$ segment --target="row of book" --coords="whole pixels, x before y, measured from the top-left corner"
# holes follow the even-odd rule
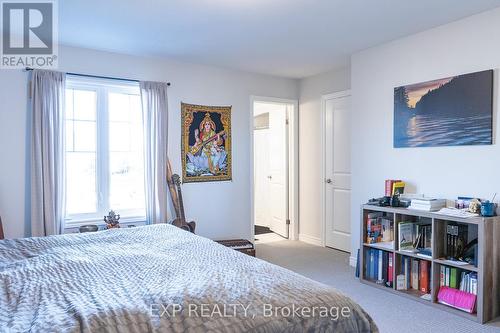
[[[458,224],[454,225],[452,224],[448,224],[446,230],[446,254],[449,259],[459,259],[462,255],[466,245],[467,245],[468,235],[468,226],[463,224]]]
[[[472,294],[477,295],[478,282],[477,273],[475,272],[466,271],[453,267],[445,266],[441,265],[440,268],[440,287],[444,286],[456,289],[467,292]]]
[[[376,249],[367,249],[366,256],[365,270],[367,279],[373,280],[388,287],[393,287],[393,265],[394,259],[393,254],[394,253]]]
[[[432,257],[432,225],[425,221],[421,222],[403,222],[399,223],[398,230],[398,237],[399,241],[398,248],[401,251],[407,251],[419,254],[424,257]]]
[[[417,290],[425,294],[429,294],[431,290],[431,262],[425,260],[421,260],[405,256],[401,256],[400,260],[401,273],[397,275],[396,280],[396,290]]]
[[[394,223],[391,217],[384,214],[380,212],[374,213],[369,213],[367,218],[366,231],[366,242],[370,244],[382,242],[392,242],[394,239]]]
[[[400,180],[395,180],[389,179],[385,181],[385,196],[387,196],[400,195],[404,193],[405,182],[404,182]]]

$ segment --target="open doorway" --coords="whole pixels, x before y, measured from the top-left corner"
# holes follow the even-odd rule
[[[296,117],[297,105],[296,101],[278,99],[253,97],[252,102],[252,136],[253,152],[252,156],[253,180],[253,231],[256,241],[287,239],[296,239],[298,229],[297,216],[297,203],[296,196],[298,180],[296,176],[297,166],[297,155],[296,150],[297,144]]]

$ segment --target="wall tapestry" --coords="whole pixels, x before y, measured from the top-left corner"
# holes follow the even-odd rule
[[[483,71],[394,88],[394,148],[407,147],[455,146],[460,145],[487,145],[492,144],[493,82],[493,70]]]
[[[181,103],[182,117],[182,154],[183,182],[227,181],[232,179],[231,151],[231,107],[211,106],[204,106]]]

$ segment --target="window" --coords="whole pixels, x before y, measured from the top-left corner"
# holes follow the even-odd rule
[[[145,219],[145,193],[142,114],[139,88],[137,84],[111,82],[107,80],[92,80],[68,76],[66,90],[66,109],[65,120],[66,138],[65,142],[66,150],[66,221],[68,225],[91,221],[101,221],[111,208],[121,215],[124,221],[128,218]]]

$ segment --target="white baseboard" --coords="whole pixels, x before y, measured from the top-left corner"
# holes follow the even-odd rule
[[[349,261],[349,265],[353,267],[356,267],[357,261],[357,256],[350,256]]]
[[[308,235],[303,234],[299,234],[299,241],[313,245],[319,246],[323,246],[322,241],[319,237],[316,237]]]

